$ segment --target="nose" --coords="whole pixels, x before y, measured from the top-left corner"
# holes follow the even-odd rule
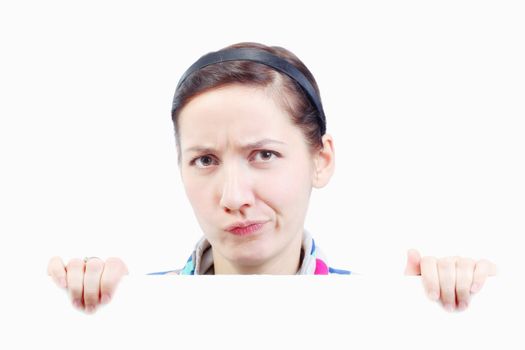
[[[239,165],[232,165],[223,167],[224,171],[223,184],[220,204],[226,211],[233,211],[240,210],[245,206],[253,206],[253,194],[251,187],[249,176],[245,170]]]

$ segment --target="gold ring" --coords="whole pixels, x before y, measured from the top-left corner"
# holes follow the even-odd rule
[[[94,258],[101,259],[98,257],[92,256],[94,257],[84,257],[84,260],[83,258],[84,263],[85,263],[89,262],[87,261]]]

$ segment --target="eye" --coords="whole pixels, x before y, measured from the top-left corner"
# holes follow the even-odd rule
[[[214,159],[213,156],[209,155],[202,155],[204,156],[199,156],[191,160],[189,164],[191,166],[195,165],[199,168],[209,168],[212,163]],[[272,158],[272,156],[281,157],[281,156],[278,152],[267,150],[259,150],[256,154],[255,159],[258,155],[262,155],[262,163],[268,163]]]
[[[262,155],[263,162],[268,162],[270,159],[271,161],[272,155],[273,155],[277,157],[280,157],[280,154],[276,152],[268,150],[261,150],[256,153],[256,157],[258,155]],[[268,160],[266,161],[263,160]]]
[[[205,162],[200,162],[204,164],[203,166],[197,166],[200,168],[204,168],[209,167],[210,162],[214,160],[213,159],[210,155],[205,155],[194,158],[190,163],[190,165],[193,165],[199,161],[205,160],[203,161]]]

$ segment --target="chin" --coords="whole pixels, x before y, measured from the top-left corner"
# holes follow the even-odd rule
[[[249,249],[243,249],[243,247],[237,247],[232,251],[228,254],[231,261],[235,261],[237,264],[245,266],[256,266],[260,265],[269,259],[271,255],[271,251],[269,251],[262,246],[258,245],[259,246],[254,246]]]

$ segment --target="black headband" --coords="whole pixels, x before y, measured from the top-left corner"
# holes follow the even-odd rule
[[[284,59],[263,50],[254,48],[234,48],[206,54],[189,67],[178,82],[176,90],[180,87],[189,75],[198,70],[212,64],[228,61],[244,60],[262,63],[288,75],[300,85],[319,112],[319,123],[321,130],[321,135],[324,135],[326,128],[326,120],[320,99],[310,81],[293,65]],[[172,110],[172,115],[175,110],[175,106],[173,103]]]

